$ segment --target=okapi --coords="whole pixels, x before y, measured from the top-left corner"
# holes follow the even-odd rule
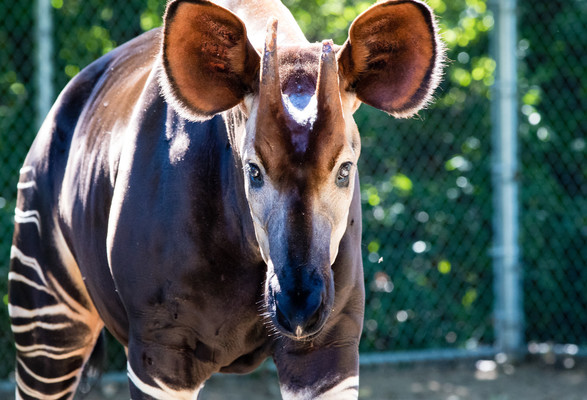
[[[18,399],[72,399],[82,372],[105,326],[126,349],[130,392],[133,399],[196,399],[206,379],[216,372],[247,373],[271,356],[276,364],[283,399],[356,399],[358,395],[358,347],[364,312],[364,288],[361,252],[361,211],[357,166],[361,140],[352,116],[362,101],[397,117],[409,117],[428,103],[440,77],[444,53],[432,11],[417,0],[388,0],[372,6],[353,21],[346,44],[337,47],[329,40],[310,45],[286,7],[276,1],[242,1],[171,0],[167,6],[162,29],[152,30],[106,54],[79,73],[61,93],[31,147],[20,174],[9,280],[9,311],[17,349],[16,378]]]

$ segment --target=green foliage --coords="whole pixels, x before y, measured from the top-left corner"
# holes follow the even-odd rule
[[[342,44],[347,38],[348,29],[351,21],[363,11],[374,3],[369,1],[333,0],[319,0],[315,1],[301,0],[283,0],[284,4],[287,5],[298,22],[302,30],[310,41],[320,41],[326,39],[333,39],[335,43]]]
[[[587,155],[587,129],[584,123],[587,106],[587,2],[580,0],[557,0],[546,2],[521,4],[519,54],[521,61],[520,87],[521,103],[520,128],[521,153],[522,251],[526,274],[525,281],[526,336],[529,340],[565,342],[585,344],[585,325],[578,322],[587,320],[587,270],[584,265],[587,258]],[[556,26],[554,30],[544,31],[543,26]],[[531,312],[539,307],[540,312]]]
[[[58,0],[53,0],[55,26],[68,26],[70,29],[56,29],[56,35],[58,64],[57,87],[62,87],[87,64],[121,44],[131,39],[144,31],[151,29],[160,25],[165,2],[157,0],[134,0],[119,2],[108,0],[70,0],[66,1]]]

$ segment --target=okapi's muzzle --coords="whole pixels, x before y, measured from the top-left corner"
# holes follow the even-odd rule
[[[273,326],[282,334],[296,340],[305,340],[319,333],[329,317],[334,301],[335,294],[330,247],[332,227],[330,222],[322,215],[311,210],[311,204],[306,203],[297,196],[283,201],[283,207],[273,213],[267,222],[267,278],[265,292],[267,312]]]
[[[299,283],[289,288],[284,288],[275,280],[273,285],[270,280],[267,296],[271,310],[269,314],[276,329],[286,336],[299,340],[306,339],[318,333],[325,323],[329,315],[328,300],[331,296],[333,283],[332,279],[325,279],[314,273],[308,273],[304,276],[299,278]],[[296,267],[287,266],[288,270]]]
[[[334,282],[328,248],[329,235],[317,235],[317,233],[331,232],[328,227],[315,221],[304,220],[300,218],[292,218],[288,227],[270,227],[269,245],[271,254],[268,264],[268,276],[265,295],[268,314],[274,327],[282,334],[297,340],[303,340],[319,333],[329,317],[334,299]]]

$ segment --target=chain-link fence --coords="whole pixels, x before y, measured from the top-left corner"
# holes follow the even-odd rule
[[[360,165],[364,219],[364,254],[367,307],[361,351],[367,353],[407,350],[458,349],[473,350],[495,342],[494,305],[502,293],[494,288],[494,192],[493,181],[491,89],[494,84],[496,64],[489,49],[496,18],[487,0],[428,0],[440,17],[442,34],[449,47],[450,62],[434,106],[413,120],[396,120],[364,105],[355,116],[364,141]],[[519,326],[525,344],[548,342],[564,344],[573,351],[587,345],[587,164],[586,160],[587,60],[587,0],[525,1],[517,3],[519,37],[515,41],[519,68],[517,89],[519,109],[518,141],[519,229],[519,264],[521,268],[524,325]],[[37,101],[42,91],[57,87],[51,98],[85,65],[122,42],[160,24],[164,0],[51,0],[50,12],[37,14],[35,3],[1,0],[0,49],[0,267],[0,291],[6,304],[6,284],[18,171],[37,128],[36,114],[43,105]],[[345,40],[349,22],[371,2],[290,0],[286,2],[311,40],[333,37],[339,44]],[[5,305],[0,308],[0,380],[10,375],[14,356]],[[124,367],[124,353],[111,339],[108,367],[115,370]],[[47,59],[37,60],[42,42],[53,47]],[[42,19],[49,17],[53,28],[37,29]],[[38,78],[41,70],[49,65],[49,81]]]

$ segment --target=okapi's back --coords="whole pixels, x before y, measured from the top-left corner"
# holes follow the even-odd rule
[[[131,116],[134,107],[144,87],[145,82],[151,71],[159,48],[159,29],[155,29],[128,42],[90,64],[74,77],[60,95],[46,119],[31,148],[25,164],[34,163],[40,168],[49,163],[48,169],[63,173],[67,162],[78,161],[83,164],[79,165],[87,168],[98,152],[110,160],[109,172],[116,173],[116,162],[119,150],[116,144]],[[70,150],[83,150],[81,158],[76,157]],[[107,151],[114,152],[107,155]]]

